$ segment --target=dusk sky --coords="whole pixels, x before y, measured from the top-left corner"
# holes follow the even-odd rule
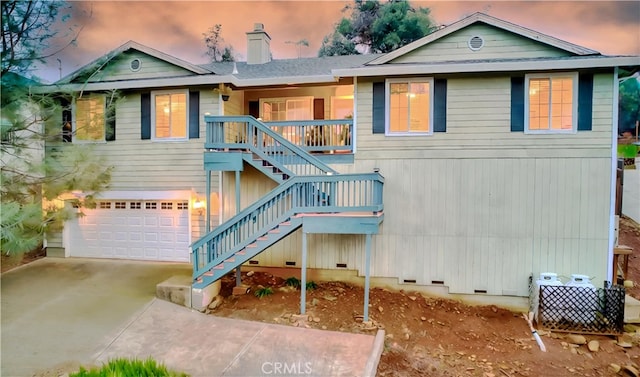
[[[271,39],[271,51],[275,59],[296,58],[299,52],[295,43],[306,38],[310,47],[301,46],[300,53],[302,57],[316,57],[323,37],[332,31],[334,25],[345,14],[341,11],[348,2],[332,0],[300,1],[212,1],[114,1],[72,2],[73,16],[64,26],[76,25],[82,28],[77,43],[51,59],[53,67],[36,73],[46,80],[55,81],[59,75],[57,57],[62,61],[62,76],[66,75],[124,43],[131,40],[196,64],[207,62],[202,34],[215,24],[221,24],[224,41],[233,47],[237,60],[246,60],[246,32],[252,30],[254,23],[263,23]],[[439,25],[447,25],[478,11],[609,55],[640,55],[640,1],[410,1],[413,7],[430,7],[432,20]]]

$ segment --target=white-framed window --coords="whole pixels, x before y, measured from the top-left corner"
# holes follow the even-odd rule
[[[555,73],[553,74],[533,74],[525,75],[525,133],[572,133],[577,132],[578,73]]]
[[[433,132],[433,78],[412,78],[410,79],[387,79],[385,84],[387,89],[385,91],[386,95],[385,102],[386,110],[385,135],[390,136],[419,135],[431,135]]]
[[[187,140],[188,136],[188,100],[189,94],[187,90],[178,90],[174,91],[156,91],[151,93],[152,139],[164,141]]]
[[[105,141],[105,136],[106,122],[105,118],[106,112],[106,100],[105,95],[97,94],[89,94],[75,99],[73,107],[74,116],[73,127],[73,142],[101,142]]]
[[[313,120],[313,97],[296,97],[274,98],[266,98],[260,100],[260,117],[265,121],[280,121],[303,120]]]

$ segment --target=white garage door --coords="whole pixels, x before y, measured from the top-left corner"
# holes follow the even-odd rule
[[[189,246],[188,201],[166,200],[144,201],[102,200],[97,203],[96,209],[83,209],[84,216],[68,222],[65,233],[68,240],[69,255],[77,257],[86,257],[189,262]]]

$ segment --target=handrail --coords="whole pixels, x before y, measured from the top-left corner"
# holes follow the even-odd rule
[[[342,151],[351,152],[353,149],[352,143],[353,125],[353,119],[335,119],[331,120],[306,120],[284,121],[273,121],[263,122],[280,134],[287,134],[296,136],[286,138],[291,142],[301,147],[307,151],[320,152],[329,152]]]
[[[352,212],[380,212],[383,208],[382,199],[383,177],[378,173],[369,173],[365,174],[324,175],[312,176],[296,176],[283,183],[208,234],[191,244],[194,268],[194,278],[205,272],[262,236],[279,224],[296,214],[307,213]]]
[[[205,144],[205,149],[222,149],[231,144],[235,144],[241,149],[247,149],[270,162],[277,162],[275,155],[285,160],[281,163],[287,166],[296,174],[310,175],[317,174],[337,174],[339,173],[297,145],[291,142],[273,130],[262,122],[251,116],[214,116],[208,115],[204,117],[207,124],[207,137]],[[300,158],[315,169],[292,167],[300,164]],[[225,124],[242,123],[240,128],[232,130],[228,126],[225,130]],[[227,141],[227,137],[236,137],[235,142]]]

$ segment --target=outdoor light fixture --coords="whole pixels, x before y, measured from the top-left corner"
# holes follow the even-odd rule
[[[197,199],[196,199],[193,204],[193,209],[197,211],[200,216],[202,216],[205,208],[206,204],[203,200]]]

